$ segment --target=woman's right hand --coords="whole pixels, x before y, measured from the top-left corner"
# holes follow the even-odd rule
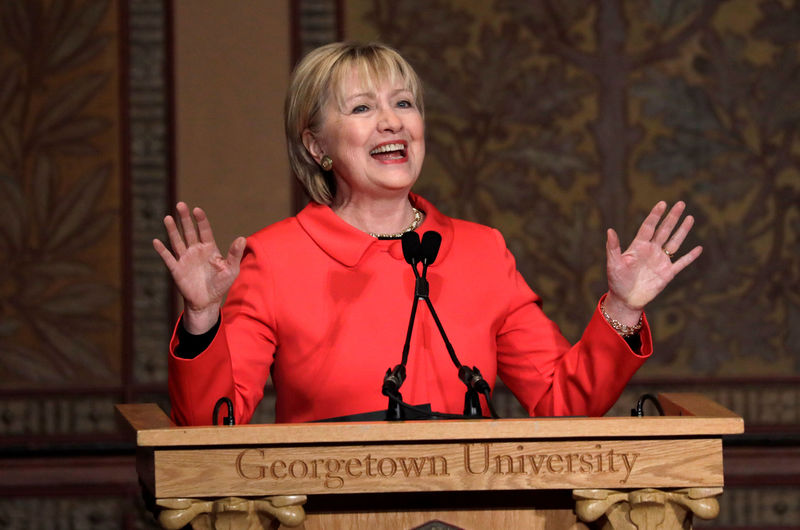
[[[226,257],[222,256],[213,237],[213,232],[205,212],[199,208],[194,208],[191,214],[186,203],[180,202],[176,206],[181,229],[180,231],[175,219],[169,215],[165,217],[164,222],[172,252],[158,239],[153,239],[153,245],[169,270],[178,289],[184,300],[183,327],[191,334],[204,334],[216,324],[223,299],[239,273],[239,267],[246,244],[245,237],[238,237],[231,245]],[[192,218],[196,221],[196,228]]]

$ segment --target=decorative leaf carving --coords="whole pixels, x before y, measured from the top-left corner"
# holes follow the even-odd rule
[[[0,385],[9,386],[23,382],[61,382],[98,378],[106,380],[114,367],[97,343],[116,329],[108,317],[108,306],[119,300],[120,292],[98,273],[105,264],[86,259],[86,250],[109,243],[108,234],[120,215],[109,192],[113,163],[105,152],[107,144],[96,139],[110,129],[115,113],[93,114],[99,94],[108,91],[111,72],[103,65],[87,66],[113,43],[112,36],[100,34],[100,27],[109,11],[109,0],[5,0],[0,3],[0,46],[4,60],[0,64],[0,265],[3,282],[0,291]],[[94,161],[83,159],[88,155],[100,158]]]
[[[14,64],[9,64],[0,70],[0,115],[7,114],[14,98],[17,94],[20,82],[20,74],[18,65]]]
[[[7,175],[0,174],[0,244],[7,258],[10,259],[10,255],[19,253],[24,247],[27,232],[26,228],[27,218],[24,197],[18,183]]]
[[[23,55],[28,51],[31,45],[34,22],[37,18],[38,2],[27,2],[24,0],[6,0],[0,3],[0,27],[2,31],[0,35],[4,36],[3,41],[12,49]]]
[[[51,52],[47,58],[45,66],[47,71],[53,73],[79,66],[85,61],[89,60],[105,48],[109,41],[108,37],[97,38],[94,33],[108,10],[109,0],[89,0],[80,5],[63,18],[64,23],[59,27],[59,31],[54,35]]]
[[[13,344],[0,343],[3,353],[0,357],[0,373],[11,374],[24,374],[24,379],[18,378],[9,380],[5,386],[13,387],[32,382],[62,384],[65,378],[65,373],[55,363],[42,362],[42,354],[40,350]]]
[[[41,310],[51,314],[71,316],[90,316],[98,310],[110,304],[118,297],[118,293],[108,286],[97,283],[70,283],[52,295],[40,306]]]
[[[15,175],[17,169],[21,166],[22,152],[21,139],[18,135],[18,131],[14,123],[10,120],[0,120],[0,166],[3,169],[0,172],[9,175]],[[14,113],[9,111],[9,115]]]
[[[31,264],[29,270],[32,276],[44,276],[53,279],[57,279],[67,277],[73,277],[76,281],[94,274],[94,270],[88,265],[83,263],[72,261],[50,260]]]
[[[108,164],[104,164],[87,173],[77,181],[75,185],[59,202],[55,207],[48,228],[48,236],[44,246],[51,251],[61,246],[68,246],[70,250],[75,250],[74,245],[70,245],[69,239],[77,237],[90,226],[94,223],[105,223],[104,216],[93,219],[96,215],[95,207],[101,194],[105,190],[112,167]]]
[[[63,126],[67,123],[75,120],[86,105],[99,91],[107,81],[108,75],[99,73],[90,73],[77,78],[61,87],[49,95],[38,116],[34,126],[33,136],[38,137],[46,134],[59,126]],[[89,118],[83,118],[84,122]]]
[[[55,190],[56,172],[57,168],[50,157],[43,155],[36,158],[33,173],[32,184],[33,200],[31,205],[38,227],[47,227],[53,201],[53,195]]]
[[[104,52],[114,41],[112,37],[108,36],[99,36],[86,44],[65,60],[57,65],[54,71],[60,71],[73,69],[91,61],[97,56]]]
[[[82,377],[106,377],[111,375],[108,365],[102,361],[103,357],[100,351],[86,339],[70,332],[68,327],[63,328],[45,319],[39,318],[32,323],[34,327],[52,351],[51,355],[56,354],[64,367],[65,373],[71,379],[78,375]]]
[[[85,118],[77,118],[55,128],[44,134],[40,137],[39,142],[42,146],[47,147],[54,146],[56,151],[62,151],[60,144],[67,141],[66,149],[69,150],[70,146],[79,145],[78,141],[88,142],[90,138],[107,130],[111,124],[106,118],[97,118],[87,117]]]

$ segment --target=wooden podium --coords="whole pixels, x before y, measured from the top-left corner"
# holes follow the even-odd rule
[[[152,498],[160,525],[166,529],[199,528],[341,528],[442,529],[525,528],[690,529],[693,516],[709,519],[717,516],[723,483],[722,435],[743,433],[743,420],[734,413],[698,394],[666,394],[658,397],[667,416],[649,417],[560,418],[255,425],[204,427],[176,427],[156,404],[119,404],[118,410],[136,432],[137,470],[147,497]]]

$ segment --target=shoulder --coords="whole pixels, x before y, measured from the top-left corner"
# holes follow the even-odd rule
[[[495,228],[475,222],[454,218],[452,218],[453,228],[456,235],[468,237],[476,237],[490,239],[503,238],[499,230]]]
[[[255,248],[280,246],[296,242],[302,231],[296,217],[292,216],[267,226],[247,237],[248,247],[253,247]]]
[[[506,248],[506,242],[501,232],[495,228],[474,222],[457,219],[453,219],[453,232],[454,244],[474,249],[480,250],[481,252],[493,254],[499,252],[505,252]]]

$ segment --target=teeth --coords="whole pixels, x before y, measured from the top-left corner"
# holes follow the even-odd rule
[[[405,145],[398,143],[393,143],[391,144],[386,144],[378,147],[372,150],[370,154],[386,153],[387,152],[403,150]]]

